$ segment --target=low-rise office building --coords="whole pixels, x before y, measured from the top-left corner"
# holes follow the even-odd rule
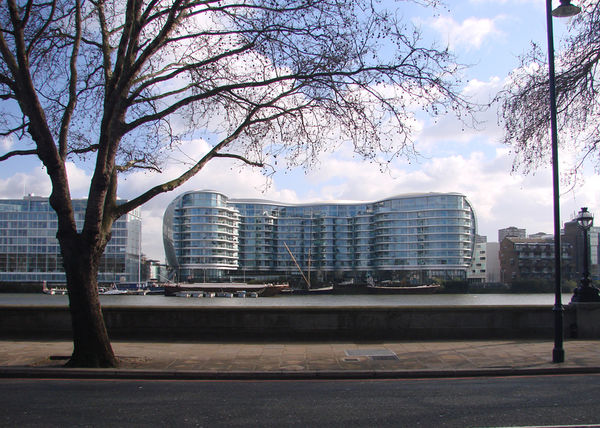
[[[369,277],[379,280],[394,280],[413,284],[430,282],[433,278],[450,279],[465,279],[473,254],[476,226],[474,210],[464,195],[453,193],[432,193],[401,195],[373,202],[329,202],[305,204],[289,204],[257,199],[231,199],[222,193],[211,191],[191,191],[176,197],[167,208],[163,221],[163,234],[167,264],[176,271],[179,281],[212,281],[291,278],[300,276],[300,272],[315,282],[365,281]]]
[[[39,283],[44,282],[65,284],[66,278],[63,270],[61,253],[56,235],[57,231],[57,217],[47,198],[29,195],[21,199],[0,199],[0,283]],[[98,281],[103,283],[138,282],[141,245],[141,219],[139,210],[135,210],[118,219],[113,226],[111,239],[106,248],[99,267]],[[73,205],[78,230],[82,229],[87,203],[86,199],[75,199]]]

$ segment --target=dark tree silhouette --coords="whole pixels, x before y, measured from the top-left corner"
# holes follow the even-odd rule
[[[2,99],[1,134],[19,141],[18,149],[4,154],[0,160],[29,155],[40,157],[51,180],[50,204],[58,215],[58,235],[67,279],[74,343],[70,366],[113,366],[117,365],[101,314],[97,290],[98,265],[117,218],[164,192],[178,188],[215,158],[232,158],[267,170],[275,159],[285,159],[290,165],[311,164],[322,150],[332,150],[341,142],[353,142],[355,151],[369,160],[382,153],[392,157],[412,154],[411,121],[415,107],[436,113],[469,111],[471,105],[461,97],[457,76],[460,69],[448,51],[422,45],[418,32],[396,20],[395,15],[366,0],[127,0],[48,0],[43,2],[8,0],[0,7],[0,95]],[[212,148],[179,177],[172,177],[123,204],[117,204],[118,177],[137,167],[159,172],[169,150],[196,131],[213,137]],[[76,230],[66,166],[68,159],[94,165],[83,229]],[[416,1],[433,6],[435,1]]]
[[[582,12],[570,21],[569,36],[556,56],[556,80],[558,123],[560,135],[559,142],[562,146],[568,145],[578,156],[570,171],[574,176],[586,160],[592,161],[597,169],[600,165],[600,2],[588,0],[581,2]],[[513,168],[529,172],[548,161],[550,152],[549,131],[550,116],[547,47],[534,44],[529,52],[521,58],[521,67],[514,71],[510,77],[507,87],[497,96],[501,102],[499,117],[505,131],[503,142],[512,147],[516,155]]]

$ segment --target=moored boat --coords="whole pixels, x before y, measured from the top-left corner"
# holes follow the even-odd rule
[[[120,289],[115,286],[114,284],[109,287],[98,287],[98,294],[101,295],[124,295],[129,294],[127,290]]]
[[[442,287],[438,284],[414,285],[406,285],[391,281],[375,282],[371,276],[367,280],[367,289],[369,293],[384,294],[429,294],[434,293]]]
[[[441,286],[438,284],[434,284],[414,286],[404,286],[382,285],[369,284],[367,287],[368,292],[378,294],[430,294],[434,293],[439,290]]]
[[[59,287],[57,287],[49,288],[46,281],[42,281],[42,291],[44,294],[55,295],[66,295],[69,293],[68,292],[67,288]]]
[[[64,295],[68,294],[68,292],[66,288],[48,288],[50,289],[43,290],[43,293],[51,295]]]
[[[236,283],[191,283],[189,284],[166,284],[164,287],[164,292],[165,296],[175,296],[178,292],[182,294],[184,293],[199,292],[214,293],[213,295],[220,292],[225,293],[234,293],[244,291],[247,293],[253,292],[260,296],[265,297],[274,296],[278,294],[283,290],[289,288],[289,284],[258,284]]]
[[[326,294],[332,294],[334,289],[333,285],[327,285],[325,286],[319,286],[313,287],[306,289],[293,289],[293,294],[307,295]]]

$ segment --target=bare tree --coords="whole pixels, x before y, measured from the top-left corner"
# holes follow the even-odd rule
[[[556,58],[556,81],[558,120],[560,134],[559,143],[563,146],[569,146],[578,156],[570,171],[574,176],[586,160],[590,160],[598,170],[600,166],[600,94],[599,90],[600,78],[600,2],[589,0],[582,3],[582,12],[570,23],[570,34]],[[521,169],[528,172],[547,162],[550,153],[549,132],[550,117],[547,54],[546,47],[534,44],[530,52],[521,58],[521,67],[513,72],[506,88],[498,96],[501,102],[499,117],[505,129],[503,142],[512,147],[516,155],[513,169]]]
[[[0,159],[31,155],[41,158],[52,183],[50,203],[58,216],[58,236],[66,272],[73,329],[74,349],[69,364],[75,366],[112,366],[117,365],[102,318],[97,291],[98,262],[110,238],[113,221],[157,195],[179,187],[215,158],[232,158],[253,166],[265,168],[284,157],[290,164],[310,164],[322,150],[333,150],[340,141],[352,141],[356,152],[369,159],[381,153],[393,156],[412,154],[411,120],[415,107],[438,113],[472,107],[461,97],[457,75],[460,70],[448,51],[421,45],[419,33],[367,0],[160,0],[47,0],[43,2],[8,0],[0,9],[0,95],[4,101],[0,123],[2,135],[17,138],[23,147],[5,154]],[[117,204],[118,176],[138,167],[159,171],[167,153],[192,131],[215,137],[211,149],[179,177],[165,177],[165,182],[122,204]],[[94,163],[83,230],[76,229],[65,163],[71,159]],[[417,1],[432,6],[436,1]]]

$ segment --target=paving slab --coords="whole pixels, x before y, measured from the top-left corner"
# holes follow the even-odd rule
[[[224,343],[210,342],[156,342],[112,341],[113,348],[120,362],[118,369],[72,369],[63,367],[72,351],[72,342],[65,341],[0,340],[0,377],[37,376],[67,377],[71,376],[112,377],[128,377],[259,378],[291,377],[300,378],[348,378],[483,375],[510,375],[544,373],[600,372],[600,340],[570,340],[565,342],[565,363],[556,364],[551,361],[553,342],[538,340],[410,341],[376,342],[334,342],[330,343],[314,342],[264,343],[256,342]]]

